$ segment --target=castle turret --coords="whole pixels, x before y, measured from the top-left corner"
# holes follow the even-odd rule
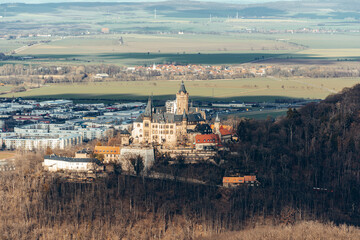
[[[214,124],[214,133],[219,133],[220,131],[220,119],[218,115],[219,114],[217,114]]]
[[[188,118],[186,113],[184,110],[183,114],[182,119],[183,124],[186,124],[187,126],[187,122]]]
[[[150,133],[151,128],[152,114],[152,100],[150,96],[148,102],[148,103],[145,110],[144,114],[143,123],[143,135],[145,142],[150,142],[151,138]]]
[[[151,119],[152,115],[152,101],[151,97],[149,97],[147,105],[145,109],[144,116],[145,117],[150,117]]]
[[[176,95],[176,104],[177,106],[176,111],[176,115],[177,113],[179,115],[184,113],[188,114],[189,106],[189,93],[187,92],[183,81],[182,81],[179,92]]]
[[[188,119],[188,117],[185,111],[184,111],[182,115],[182,126],[181,131],[182,139],[185,140],[187,135]]]

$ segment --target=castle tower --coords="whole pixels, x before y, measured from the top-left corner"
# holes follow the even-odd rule
[[[186,113],[184,110],[182,118],[182,123],[183,127],[187,127],[188,122],[188,118]]]
[[[181,135],[181,139],[184,141],[186,141],[187,137],[187,129],[188,121],[188,117],[185,111],[184,111],[182,116],[182,120]]]
[[[143,137],[145,142],[150,142],[151,138],[150,134],[152,117],[152,100],[150,96],[148,102],[148,103],[144,113],[143,122]]]
[[[188,107],[189,101],[189,93],[186,91],[185,86],[183,81],[182,81],[179,92],[176,95],[176,105],[177,107],[176,114],[179,115],[183,114],[185,112],[187,115],[188,113],[189,105]]]
[[[217,135],[220,131],[220,120],[218,114],[217,114],[214,124],[214,133],[217,133]]]

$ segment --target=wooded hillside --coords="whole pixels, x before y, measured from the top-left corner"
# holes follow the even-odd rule
[[[134,177],[115,174],[105,179],[99,179],[92,183],[69,183],[41,171],[41,156],[28,153],[19,159],[16,172],[0,172],[0,239],[7,239],[168,239],[193,239],[229,231],[237,231],[263,223],[291,225],[301,220],[315,220],[360,225],[360,193],[359,189],[360,179],[359,143],[360,133],[360,84],[351,89],[346,89],[340,94],[332,96],[318,104],[311,104],[298,110],[289,110],[286,118],[274,122],[273,120],[259,121],[252,120],[242,121],[238,127],[239,143],[231,146],[232,151],[238,153],[220,156],[224,161],[218,161],[217,170],[207,171],[203,168],[200,172],[207,175],[198,178],[208,179],[210,183],[220,183],[222,175],[243,174],[255,173],[262,184],[258,187],[240,187],[236,189],[223,188],[218,186],[149,179],[145,177]],[[191,174],[196,177],[196,171]]]

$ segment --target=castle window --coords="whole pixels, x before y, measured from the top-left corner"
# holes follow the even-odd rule
[[[145,127],[149,127],[149,123],[147,122],[145,122]]]
[[[173,125],[170,125],[170,128],[173,129]]]
[[[137,124],[137,127],[140,127],[140,124]]]
[[[173,131],[171,129],[170,134],[173,134]]]

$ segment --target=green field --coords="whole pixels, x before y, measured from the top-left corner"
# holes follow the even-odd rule
[[[253,79],[221,80],[208,80],[186,81],[185,83],[190,95],[193,100],[209,99],[216,100],[232,100],[255,101],[259,102],[264,101],[269,101],[280,98],[308,98],[315,99],[324,98],[330,94],[340,91],[345,87],[350,87],[356,84],[360,83],[360,78],[313,79],[307,78],[291,78],[287,79],[267,78],[257,78]],[[19,93],[12,93],[1,96],[4,97],[21,97],[50,99],[63,98],[79,100],[106,100],[110,101],[125,100],[145,100],[149,95],[153,94],[155,99],[164,99],[173,98],[179,87],[181,81],[140,81],[134,82],[130,81],[128,82],[110,82],[67,85],[63,84],[53,84]]]
[[[55,39],[50,42],[24,48],[18,51],[18,56],[33,56],[36,58],[25,62],[37,63],[70,64],[95,64],[100,63],[124,65],[142,65],[156,63],[166,63],[173,62],[185,64],[239,64],[265,58],[270,58],[279,57],[284,54],[294,53],[300,50],[298,47],[291,44],[261,37],[251,39],[247,36],[230,35],[222,36],[204,34],[186,35],[144,35],[134,34],[118,35],[103,35],[80,37],[72,37],[61,39]],[[122,36],[125,44],[120,44],[119,40]]]
[[[71,64],[75,65],[88,64],[146,65],[156,63],[207,64],[240,64],[261,59],[277,58],[284,59],[290,58],[301,59],[317,59],[330,60],[345,59],[360,60],[360,49],[358,45],[359,34],[336,34],[332,35],[326,34],[274,34],[270,35],[262,34],[228,34],[224,35],[206,34],[186,34],[182,35],[176,34],[111,34],[107,35],[96,35],[76,37],[67,37],[63,38],[53,37],[45,38],[51,41],[30,46],[25,46],[31,40],[4,40],[0,42],[6,50],[16,50],[16,56],[34,56],[32,60],[21,61],[22,63],[43,64]],[[123,38],[124,44],[120,44],[119,38]],[[329,37],[333,41],[326,41]]]
[[[11,90],[13,87],[14,86],[7,85],[5,86],[0,86],[0,94],[11,91]]]

